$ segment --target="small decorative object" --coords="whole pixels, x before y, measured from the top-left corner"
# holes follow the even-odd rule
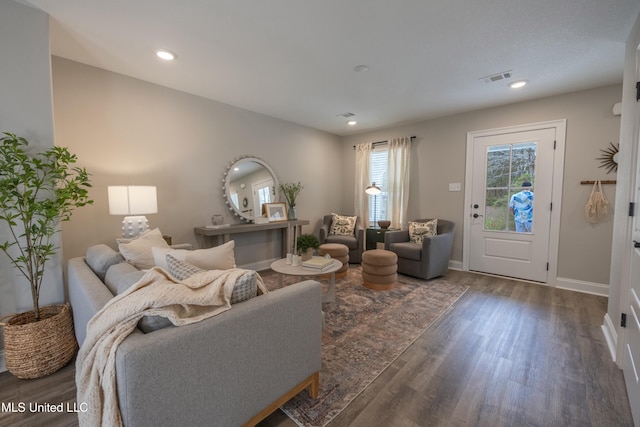
[[[214,214],[212,217],[212,224],[215,225],[222,225],[223,223],[223,216],[219,214]]]
[[[606,149],[601,149],[602,156],[595,160],[600,160],[601,165],[598,167],[607,169],[606,173],[617,172],[618,164],[618,157],[619,147],[610,142],[610,146]]]
[[[74,209],[93,203],[88,194],[90,186],[89,175],[85,169],[71,166],[78,158],[63,147],[53,147],[34,155],[27,154],[28,140],[10,133],[4,133],[4,137],[0,139],[0,221],[4,222],[8,230],[0,246],[18,272],[26,278],[30,285],[33,305],[33,311],[14,315],[4,323],[5,354],[7,369],[20,378],[35,378],[53,373],[68,363],[74,355],[77,344],[73,332],[71,313],[68,307],[60,306],[39,307],[39,298],[47,261],[56,254],[55,237],[59,233],[61,221],[69,221]],[[27,341],[35,345],[26,345]]]
[[[316,236],[312,234],[302,234],[297,238],[296,242],[296,246],[299,253],[302,257],[302,261],[305,261],[311,258],[313,254],[313,250],[318,249],[320,245],[320,242]]]
[[[300,192],[304,188],[300,182],[296,184],[292,183],[288,183],[280,184],[280,191],[284,196],[289,206],[288,218],[291,220],[297,220],[296,199]]]
[[[381,229],[386,229],[390,226],[391,222],[388,220],[380,220],[378,221],[377,222]]]
[[[269,222],[276,222],[287,221],[288,219],[287,215],[286,204],[281,202],[276,203],[266,203],[263,205],[266,211],[266,216]]]

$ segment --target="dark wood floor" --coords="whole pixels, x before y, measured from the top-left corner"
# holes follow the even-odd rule
[[[397,426],[406,427],[431,426],[633,426],[621,370],[612,362],[600,328],[606,309],[606,298],[583,294],[505,279],[450,270],[449,277],[469,285],[471,289],[335,419],[328,426]],[[8,373],[0,374],[0,402],[48,402],[56,404],[75,401],[74,370],[72,364],[57,373],[39,380],[18,380]],[[77,422],[74,414],[33,414],[0,412],[0,426],[75,426]],[[260,426],[295,427],[294,423],[278,410]]]

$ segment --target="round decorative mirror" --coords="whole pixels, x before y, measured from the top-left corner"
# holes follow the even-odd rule
[[[231,163],[225,174],[224,183],[224,196],[230,211],[243,220],[248,221],[253,221],[255,217],[262,216],[262,204],[276,202],[278,198],[278,191],[279,185],[277,177],[273,169],[264,161],[255,157],[243,157]]]

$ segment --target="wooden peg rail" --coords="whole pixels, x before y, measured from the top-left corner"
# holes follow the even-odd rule
[[[614,186],[617,182],[617,180],[602,180],[600,181],[602,185],[613,184]],[[596,181],[594,180],[584,180],[580,182],[582,186],[583,185],[591,185],[595,184]]]

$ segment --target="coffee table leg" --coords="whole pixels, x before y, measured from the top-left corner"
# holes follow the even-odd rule
[[[324,303],[328,303],[335,302],[335,296],[336,292],[335,287],[335,272],[331,272],[333,273],[330,273],[329,286],[327,293],[323,295],[322,302]]]
[[[278,273],[278,279],[279,287],[280,289],[283,285],[283,275],[282,273]]]

